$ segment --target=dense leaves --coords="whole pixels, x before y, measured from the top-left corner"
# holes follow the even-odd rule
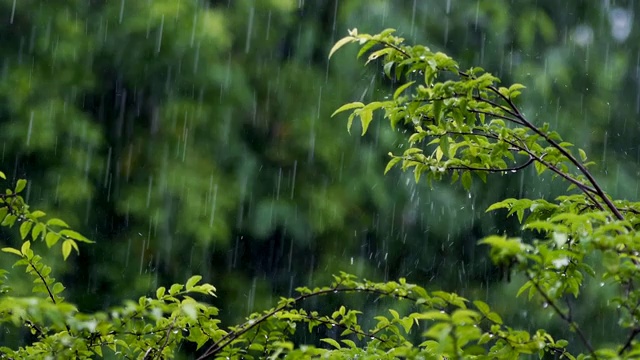
[[[360,34],[354,30],[331,50],[331,54],[350,42],[359,43],[371,62],[381,57],[385,73],[400,83],[391,101],[348,103],[333,114],[349,111],[348,127],[358,117],[365,135],[376,111],[382,111],[393,128],[404,127],[410,148],[399,155],[392,155],[387,172],[396,166],[413,171],[418,182],[423,174],[430,182],[449,176],[469,189],[472,175],[484,180],[501,172],[519,171],[528,166],[535,166],[538,172],[549,171],[569,184],[568,193],[553,200],[508,198],[489,207],[487,211],[508,211],[504,216],[516,215],[522,227],[516,238],[492,234],[479,242],[489,246],[492,261],[509,273],[521,274],[524,280],[516,296],[525,293],[544,311],[548,308],[579,337],[578,351],[569,352],[570,341],[557,339],[547,330],[531,332],[507,325],[500,315],[482,300],[471,301],[455,293],[423,288],[405,281],[372,282],[341,272],[328,287],[298,287],[296,297],[282,297],[274,308],[249,315],[244,323],[234,326],[222,326],[217,307],[208,304],[216,290],[211,284],[200,284],[202,277],[195,274],[184,283],[156,289],[154,297],[144,296],[108,310],[91,314],[80,312],[72,302],[63,298],[64,285],[51,277],[52,270],[31,247],[42,240],[48,249],[60,243],[64,260],[89,239],[72,229],[61,219],[49,218],[41,211],[31,211],[20,194],[28,184],[22,179],[0,196],[1,226],[18,228],[22,246],[1,249],[19,258],[14,265],[23,266],[35,284],[29,296],[20,296],[3,282],[0,303],[0,321],[30,330],[35,339],[16,349],[4,347],[0,350],[9,359],[51,356],[83,358],[114,355],[141,358],[171,358],[184,343],[195,344],[199,358],[308,358],[312,357],[355,358],[511,359],[528,354],[574,359],[634,358],[640,351],[636,338],[640,324],[637,304],[640,294],[636,289],[640,244],[637,232],[640,204],[610,199],[587,168],[585,151],[573,152],[547,124],[536,126],[523,115],[514,101],[522,86],[499,87],[497,78],[477,68],[462,72],[451,58],[422,46],[407,45],[389,30],[376,35]],[[590,320],[575,317],[572,304],[582,300],[583,279],[588,276],[617,286],[618,292],[609,305],[619,310],[617,325],[629,332],[627,337],[607,347],[595,348],[583,330]],[[366,311],[340,305],[328,314],[313,308],[312,298],[344,295],[393,299],[394,305],[365,321]],[[295,336],[301,332],[320,334],[319,342],[306,345]],[[593,254],[600,254],[604,262],[603,272],[593,264]]]

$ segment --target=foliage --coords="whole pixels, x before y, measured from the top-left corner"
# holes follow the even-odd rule
[[[350,110],[348,125],[349,130],[355,117],[359,118],[364,136],[372,120],[374,111],[381,110],[393,127],[402,126],[410,131],[408,139],[410,147],[400,155],[391,155],[387,171],[399,164],[403,170],[412,170],[418,182],[423,174],[429,182],[449,176],[452,182],[460,181],[468,191],[472,186],[472,173],[485,182],[489,173],[516,172],[533,165],[539,175],[547,171],[569,183],[568,195],[558,197],[552,202],[542,199],[507,199],[489,207],[487,211],[507,208],[508,216],[516,214],[525,231],[532,231],[534,240],[526,242],[521,237],[489,236],[480,242],[490,246],[493,262],[509,271],[514,270],[525,275],[527,280],[517,294],[528,291],[530,298],[536,295],[576,332],[587,354],[594,357],[636,356],[639,349],[634,339],[638,332],[637,300],[640,294],[633,284],[637,283],[638,249],[637,229],[640,221],[640,204],[609,198],[587,168],[590,164],[584,150],[571,151],[573,144],[563,141],[559,134],[549,130],[548,122],[536,127],[520,110],[514,101],[524,86],[520,84],[500,88],[497,78],[479,68],[462,71],[454,60],[442,53],[430,51],[426,46],[406,46],[403,39],[393,35],[393,29],[376,35],[360,34],[355,29],[332,48],[330,55],[346,44],[354,42],[361,45],[360,56],[376,46],[382,47],[370,53],[367,63],[380,59],[386,76],[399,84],[391,100],[367,103],[353,102],[340,107],[334,114]],[[618,324],[630,335],[615,347],[595,349],[582,329],[588,325],[588,319],[578,320],[572,315],[572,303],[578,299],[586,275],[619,285],[619,294],[610,301],[611,306],[621,310]],[[598,274],[587,260],[587,255],[600,252],[605,260],[605,272]],[[448,356],[457,356],[455,350]]]
[[[328,287],[299,287],[297,297],[282,298],[274,308],[250,315],[244,324],[222,327],[217,308],[197,298],[216,296],[214,286],[200,283],[201,277],[196,274],[183,283],[157,289],[154,297],[145,296],[99,313],[83,313],[61,296],[66,287],[51,276],[52,270],[31,247],[40,239],[50,248],[62,240],[62,255],[65,260],[80,242],[92,242],[70,228],[64,221],[54,218],[44,221],[44,211],[30,211],[21,195],[27,184],[23,179],[0,197],[1,226],[17,227],[23,245],[1,249],[19,257],[14,266],[24,266],[35,285],[28,297],[19,296],[3,281],[0,302],[0,322],[29,330],[34,337],[18,349],[0,348],[4,358],[116,356],[134,358],[171,358],[184,343],[193,343],[201,358],[310,358],[314,357],[355,358],[511,359],[526,354],[548,354],[561,358],[635,358],[640,352],[640,346],[635,339],[640,330],[637,284],[639,203],[610,199],[587,168],[585,151],[575,151],[545,124],[536,127],[520,110],[514,101],[523,86],[499,87],[497,78],[477,68],[462,72],[453,59],[422,46],[409,46],[390,29],[374,36],[353,31],[335,44],[329,55],[350,42],[361,44],[360,56],[370,51],[368,62],[381,60],[385,74],[398,84],[392,100],[348,103],[334,112],[350,111],[348,129],[358,117],[364,136],[378,111],[382,111],[393,127],[407,129],[410,148],[399,155],[392,155],[387,171],[397,165],[414,173],[417,182],[424,176],[430,182],[448,177],[470,190],[474,176],[486,181],[490,173],[516,172],[533,165],[539,174],[548,171],[570,183],[566,195],[553,199],[506,199],[491,206],[487,211],[508,210],[507,217],[515,214],[522,225],[522,237],[488,236],[480,242],[489,246],[492,260],[507,273],[516,272],[526,277],[517,295],[525,293],[540,302],[540,312],[549,309],[579,336],[580,345],[554,338],[547,330],[528,332],[505,324],[502,317],[481,300],[471,301],[454,293],[431,290],[401,280],[381,283],[363,280],[342,272]],[[615,345],[594,348],[585,332],[589,319],[577,319],[572,312],[573,304],[583,299],[581,293],[586,276],[619,286],[619,293],[609,305],[620,310],[617,324],[628,331],[628,336]],[[372,318],[370,326],[364,325],[363,312],[342,306],[325,315],[309,306],[311,298],[359,293],[397,300],[399,311],[393,308]],[[294,336],[302,330],[321,335],[319,344],[301,345]],[[600,272],[589,260],[592,253],[601,253],[606,271]],[[328,336],[319,329],[339,329]]]

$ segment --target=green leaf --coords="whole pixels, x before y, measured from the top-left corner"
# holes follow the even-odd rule
[[[509,92],[511,92],[519,90],[524,89],[527,87],[523,85],[518,83],[515,83],[509,87]]]
[[[159,287],[156,291],[156,295],[157,299],[161,299],[164,295],[166,291],[166,288],[164,287]]]
[[[449,141],[449,137],[447,136],[443,136],[441,139],[439,148],[441,149],[444,156],[449,157],[449,147],[450,149]]]
[[[587,160],[587,156],[585,151],[582,149],[578,149],[580,157],[583,162]]]
[[[21,258],[23,254],[17,249],[9,247],[4,247],[6,248],[2,248],[1,250],[6,253],[11,253],[20,256]]]
[[[52,292],[55,296],[56,295],[60,293],[65,290],[65,288],[63,284],[58,282],[59,283],[55,283],[52,288]]]
[[[341,349],[341,345],[335,340],[330,338],[326,338],[319,340],[321,341],[331,345],[337,349]]]
[[[480,312],[480,313],[485,314],[489,313],[490,312],[490,308],[485,302],[478,300],[474,301],[473,302],[473,303]]]
[[[449,321],[450,317],[447,313],[436,310],[431,310],[433,311],[429,311],[421,313],[415,313],[411,315],[411,317],[417,320],[432,320]]]
[[[79,241],[87,243],[92,243],[94,242],[90,240],[85,237],[79,233],[73,230],[68,229],[64,229],[59,232],[61,236],[62,235],[69,238]]]
[[[21,253],[25,255],[29,252],[30,248],[30,241],[25,241],[21,247]]]
[[[390,61],[386,63],[385,63],[383,67],[383,71],[388,78],[392,79],[391,72],[392,69],[395,63],[396,62]],[[364,50],[364,45],[363,48]]]
[[[65,240],[62,245],[62,249],[63,259],[66,260],[70,254],[72,249],[72,244],[71,246],[70,240]]]
[[[518,297],[525,291],[530,288],[533,284],[531,281],[527,281],[523,286],[521,286],[516,295],[516,297]]]
[[[194,275],[187,280],[186,285],[186,289],[187,291],[191,291],[196,284],[202,279],[202,276],[198,275]]]
[[[46,245],[50,248],[56,244],[60,238],[60,236],[58,233],[51,231],[50,231],[46,233],[45,240]]]
[[[360,135],[364,136],[365,135],[372,120],[373,116],[373,112],[372,110],[368,110],[362,109],[359,113],[362,125],[362,134]]]
[[[33,222],[29,221],[24,221],[20,226],[19,230],[20,234],[22,240],[25,240],[29,234],[33,225]]]
[[[169,292],[170,295],[175,295],[181,291],[184,287],[182,284],[174,284],[170,287]]]
[[[469,191],[471,189],[472,181],[471,172],[469,171],[464,171],[462,174],[461,178],[461,182],[465,190]]]
[[[26,187],[27,181],[28,180],[23,179],[19,179],[17,182],[16,186],[14,191],[15,191],[16,194],[21,192]]]
[[[353,102],[351,103],[345,104],[340,107],[332,113],[331,117],[332,117],[339,113],[344,111],[358,108],[362,108],[365,106],[364,103],[360,102]]]
[[[392,157],[392,158],[388,163],[384,171],[384,174],[388,174],[386,173],[391,170],[396,164],[402,160],[402,158],[400,157]],[[389,155],[393,156],[390,152]]]
[[[385,55],[387,55],[397,50],[393,49],[395,48],[388,47],[384,48],[376,51],[370,54],[365,65],[372,61],[377,59]]]
[[[47,226],[55,226],[65,228],[69,228],[69,226],[67,223],[60,219],[56,218],[50,218],[46,223]]]
[[[6,176],[1,170],[0,173],[0,178],[6,180]]]
[[[514,200],[516,199],[509,198],[511,199],[506,199],[500,202],[495,203],[488,207],[486,211],[484,212],[488,212],[493,211],[499,209],[505,208],[509,209],[512,205]]]
[[[37,211],[34,211],[29,214],[30,218],[35,219],[41,218],[47,214],[40,210],[35,210]]]
[[[354,341],[346,339],[342,339],[341,342],[348,346],[349,348],[354,349],[357,347],[357,346]]]
[[[40,235],[46,228],[45,224],[39,222],[37,223],[36,223],[32,230],[32,236],[33,240],[37,240]]]
[[[357,38],[353,36],[347,36],[337,41],[331,49],[329,53],[328,58],[332,58],[330,57],[338,50],[345,45],[351,42],[357,41]]]
[[[490,321],[491,321],[497,324],[502,325],[503,322],[501,317],[496,313],[495,312],[491,312],[485,315]]]
[[[363,55],[370,49],[378,43],[375,41],[369,41],[362,45],[357,55],[357,58],[359,58]],[[390,74],[390,71],[389,72]]]
[[[415,83],[415,81],[411,81],[397,88],[398,89],[394,92],[393,99],[396,100],[402,93],[402,92]]]

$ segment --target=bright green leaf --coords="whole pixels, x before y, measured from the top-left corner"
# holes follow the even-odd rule
[[[194,275],[187,280],[186,285],[186,289],[187,291],[191,291],[194,286],[202,279],[202,276],[198,275]]]
[[[331,49],[329,53],[328,58],[332,58],[330,57],[338,50],[345,45],[351,42],[353,42],[357,40],[357,38],[353,36],[347,36],[337,41]]]
[[[17,194],[21,192],[25,188],[27,184],[27,180],[23,179],[19,179],[17,182],[14,192]]]
[[[11,253],[19,256],[22,257],[22,252],[19,250],[14,248],[8,247],[4,247],[6,248],[2,248],[1,250],[6,253]]]
[[[351,103],[350,103],[343,105],[333,112],[331,116],[332,117],[341,112],[348,110],[359,108],[363,108],[365,105],[364,103],[360,102],[353,102]]]

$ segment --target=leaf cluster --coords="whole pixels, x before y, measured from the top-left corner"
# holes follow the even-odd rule
[[[214,298],[216,289],[196,274],[183,283],[157,289],[154,295],[128,301],[121,306],[91,314],[82,313],[62,295],[66,287],[51,276],[53,271],[32,248],[33,241],[42,240],[50,248],[62,240],[62,255],[65,260],[79,244],[92,242],[58,219],[44,220],[45,212],[31,211],[20,195],[27,185],[24,179],[0,196],[0,226],[11,228],[17,224],[23,245],[1,249],[19,258],[13,265],[23,267],[35,283],[30,297],[16,296],[9,285],[0,282],[0,322],[4,325],[27,329],[35,336],[18,349],[0,347],[0,355],[9,358],[57,357],[66,358],[90,358],[110,356],[147,359],[172,358],[184,344],[194,344],[198,358],[253,359],[301,358],[372,359],[512,359],[531,354],[571,359],[603,359],[636,358],[640,352],[636,337],[640,331],[640,290],[637,291],[640,242],[637,232],[640,221],[640,203],[610,199],[589,171],[585,151],[573,152],[571,146],[545,124],[537,126],[520,111],[514,100],[524,86],[501,87],[497,78],[476,67],[462,72],[457,63],[446,55],[421,46],[409,46],[390,29],[376,35],[360,34],[354,29],[334,46],[329,55],[350,42],[361,45],[359,56],[369,53],[367,63],[381,61],[385,75],[400,83],[391,100],[370,103],[352,102],[334,112],[350,111],[348,126],[358,117],[365,135],[376,111],[382,111],[392,127],[408,129],[409,149],[391,158],[387,171],[398,165],[415,173],[415,179],[441,180],[446,174],[470,190],[474,174],[485,182],[489,174],[519,171],[531,165],[540,173],[548,171],[569,183],[567,194],[550,201],[543,199],[506,199],[489,207],[487,211],[507,211],[506,216],[516,215],[523,228],[518,236],[492,235],[479,242],[489,247],[491,260],[507,272],[522,274],[525,280],[515,297],[526,293],[530,300],[539,302],[541,311],[550,310],[577,334],[580,344],[572,344],[541,329],[531,332],[507,325],[499,314],[483,301],[466,299],[454,293],[428,289],[405,281],[374,282],[341,272],[328,287],[298,287],[296,297],[282,297],[273,308],[249,315],[244,323],[224,327],[218,317],[218,308],[201,300]],[[609,304],[619,310],[618,326],[628,331],[628,337],[602,348],[594,346],[585,330],[589,319],[578,319],[571,305],[581,299],[586,276],[616,285],[619,291]],[[310,299],[340,295],[387,298],[399,304],[369,318],[366,309],[351,309],[341,304],[327,314],[319,311]],[[300,331],[320,336],[318,343],[299,344]],[[594,253],[603,259],[602,267],[592,262]],[[582,350],[569,352],[570,345]]]
[[[523,228],[519,236],[494,235],[481,240],[480,244],[489,246],[491,260],[509,274],[514,271],[523,275],[526,280],[516,295],[527,293],[529,299],[539,299],[542,309],[549,308],[578,336],[585,353],[577,357],[602,358],[636,357],[640,348],[635,338],[640,331],[638,279],[640,203],[611,199],[587,168],[591,165],[584,150],[574,151],[573,144],[565,141],[545,123],[537,125],[522,112],[515,102],[524,85],[500,86],[498,78],[477,67],[462,71],[457,63],[446,55],[419,45],[408,45],[390,29],[376,35],[360,34],[354,29],[334,46],[330,55],[348,43],[357,43],[361,46],[360,57],[370,51],[367,63],[379,59],[386,75],[398,84],[392,99],[368,103],[352,102],[337,109],[333,115],[349,110],[348,129],[356,117],[360,120],[365,135],[375,112],[380,110],[393,128],[401,126],[407,131],[409,147],[401,154],[392,154],[386,172],[397,166],[414,172],[416,183],[425,175],[428,182],[449,177],[452,182],[460,181],[466,190],[471,190],[473,176],[487,182],[488,174],[517,172],[533,165],[538,176],[547,171],[568,183],[567,194],[550,201],[543,199],[506,199],[490,206],[487,211],[507,210],[506,217],[516,215]],[[617,324],[628,332],[629,336],[618,344],[600,349],[594,348],[583,328],[588,327],[588,319],[576,319],[572,304],[580,299],[586,276],[618,286],[618,294],[609,301],[610,306],[620,310]],[[593,262],[593,258],[603,258],[603,266]],[[459,356],[451,351],[446,351],[447,356]]]

